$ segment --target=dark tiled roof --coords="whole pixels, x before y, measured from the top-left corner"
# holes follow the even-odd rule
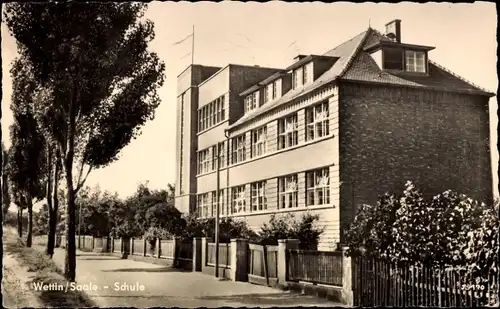
[[[279,70],[279,71],[273,74],[262,81],[254,85],[240,93],[239,96],[244,96],[253,92],[257,90],[262,86],[266,85],[273,81],[277,79],[281,76],[285,74],[286,74],[286,70]]]
[[[429,70],[428,75],[414,74],[398,71],[385,71],[381,70],[370,55],[364,51],[360,51],[354,59],[352,64],[345,74],[342,76],[342,80],[356,81],[387,84],[443,90],[488,95],[493,95],[486,90],[476,86],[455,74],[431,61],[429,61]],[[371,44],[377,40],[383,40],[384,36],[377,31],[373,30],[367,42]]]
[[[331,82],[340,76],[348,65],[351,59],[357,51],[368,31],[365,31],[346,42],[331,50],[324,54],[324,56],[336,57],[340,58],[333,64],[333,66],[311,84],[307,85],[307,86],[288,91],[284,96],[274,101],[268,103],[257,109],[246,114],[229,127],[228,130],[236,127],[266,112],[284,104],[311,91]]]
[[[473,84],[470,82],[433,62],[429,60],[429,74],[425,75],[411,74],[403,72],[385,71],[381,70],[370,55],[363,50],[367,47],[372,46],[378,43],[392,41],[379,32],[369,27],[368,30],[361,33],[350,40],[325,53],[324,56],[338,57],[338,60],[334,63],[332,67],[311,84],[304,87],[289,91],[284,96],[257,109],[246,114],[228,128],[228,130],[232,129],[273,109],[337,79],[352,81],[376,83],[391,85],[395,85],[460,92],[490,96],[494,96],[494,94]]]

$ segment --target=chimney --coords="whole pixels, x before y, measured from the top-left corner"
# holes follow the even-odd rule
[[[401,20],[397,19],[394,20],[386,24],[386,36],[399,43],[401,43]]]
[[[297,55],[294,59],[294,61],[299,61],[307,56],[305,55]]]

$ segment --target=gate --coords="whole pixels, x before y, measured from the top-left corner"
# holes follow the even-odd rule
[[[248,282],[256,284],[269,286],[273,287],[278,285],[277,270],[277,260],[278,246],[265,246],[254,244],[248,244]]]
[[[176,242],[175,259],[176,266],[188,270],[192,270],[193,254],[193,243],[191,242]]]

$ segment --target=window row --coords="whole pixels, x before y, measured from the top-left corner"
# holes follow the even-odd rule
[[[226,214],[241,214],[251,212],[263,211],[268,209],[268,199],[271,195],[268,191],[267,181],[261,181],[250,184],[249,186],[243,185],[229,188],[229,208]],[[329,167],[307,171],[305,174],[305,206],[311,206],[326,205],[330,204],[330,190]],[[298,174],[294,174],[278,178],[278,188],[277,193],[278,203],[277,208],[282,209],[299,208],[299,195]],[[216,191],[213,191],[210,198],[209,193],[199,194],[197,206],[200,216],[204,217],[215,216],[215,212],[217,206]],[[226,191],[223,189],[219,191],[220,214],[225,215],[225,207],[224,199]]]
[[[225,215],[225,194],[226,190],[222,188],[219,192],[219,198],[217,201],[217,195],[216,190],[208,193],[199,194],[197,197],[197,213],[199,217],[204,218],[215,217],[216,215],[217,204],[219,203],[220,209],[220,215]]]
[[[305,109],[305,140],[310,141],[324,137],[329,135],[329,106],[327,101],[322,103]],[[299,130],[298,119],[298,114],[295,113],[278,120],[278,136],[277,138],[278,150],[284,149],[298,145]],[[268,152],[268,141],[273,137],[268,136],[267,131],[267,127],[265,126],[252,130],[250,134],[250,158],[262,156]],[[235,164],[246,160],[246,140],[245,133],[236,137],[232,138],[231,145],[231,163]]]
[[[225,120],[226,119],[225,114],[225,96],[222,96],[198,109],[198,133],[205,130]]]
[[[220,168],[224,168],[226,165],[226,154],[225,141],[217,144],[197,152],[197,174],[201,174],[211,172],[217,170],[217,155],[219,155]]]

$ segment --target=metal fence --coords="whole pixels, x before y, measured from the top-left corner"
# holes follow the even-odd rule
[[[389,306],[404,307],[409,306],[413,307],[422,306],[453,307],[473,307],[489,305],[493,302],[498,301],[499,294],[498,273],[489,273],[479,282],[474,278],[466,276],[464,272],[456,269],[444,269],[410,265],[399,265],[365,257],[359,257],[353,260],[353,290],[355,306]]]
[[[343,267],[342,263],[343,259],[343,253],[340,251],[327,251],[305,250],[298,250],[288,250],[288,261],[287,265],[288,273],[288,280],[293,281],[303,281],[318,284],[324,284],[329,285],[342,286],[343,271]]]

